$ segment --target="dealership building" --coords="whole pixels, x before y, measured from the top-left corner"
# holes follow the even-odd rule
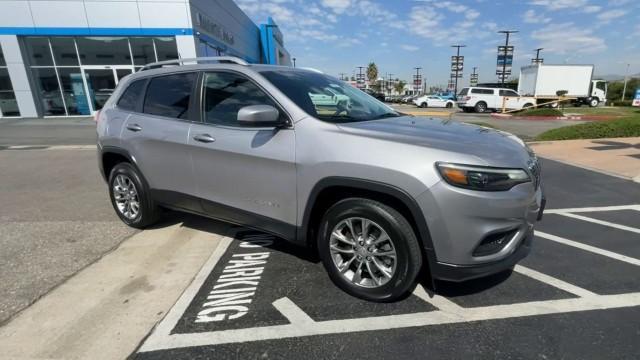
[[[121,78],[152,62],[182,58],[225,55],[237,56],[251,63],[290,65],[290,56],[284,46],[283,37],[276,24],[270,17],[265,24],[255,25],[232,0],[1,0],[0,5],[0,117],[87,116],[100,109]]]

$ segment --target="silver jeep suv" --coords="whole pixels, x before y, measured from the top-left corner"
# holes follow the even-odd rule
[[[97,117],[99,165],[108,186],[113,207],[124,223],[140,229],[157,222],[162,207],[194,213],[261,230],[315,249],[334,283],[348,293],[372,301],[393,301],[410,291],[423,267],[430,279],[461,281],[510,269],[529,252],[534,223],[542,214],[544,203],[537,157],[520,139],[507,133],[463,123],[401,114],[354,87],[314,70],[266,65],[250,65],[237,58],[222,57],[184,60],[151,64],[122,80]]]

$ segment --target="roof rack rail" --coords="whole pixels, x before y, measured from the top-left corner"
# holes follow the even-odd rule
[[[168,65],[182,65],[185,63],[193,62],[197,63],[212,62],[227,63],[231,63],[241,65],[248,65],[250,64],[240,58],[231,56],[218,56],[214,57],[209,57],[187,58],[163,61],[147,64],[140,69],[140,71],[148,70],[162,67]]]

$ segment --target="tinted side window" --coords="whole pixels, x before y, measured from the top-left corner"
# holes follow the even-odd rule
[[[495,92],[491,89],[473,89],[472,88],[471,93],[476,94],[486,94],[493,95],[494,93]]]
[[[142,79],[133,82],[129,85],[117,102],[117,106],[125,110],[132,111],[138,111],[138,104],[141,96],[144,90],[144,86],[146,82],[146,79]]]
[[[242,107],[252,105],[270,105],[277,108],[276,104],[260,89],[248,79],[242,76],[231,73],[220,72],[218,73],[209,73],[205,74],[204,85],[204,107],[205,117],[204,121],[207,123],[231,126],[239,126],[237,119],[238,112]]]
[[[519,96],[515,91],[509,90],[500,90],[499,93],[500,96],[504,96],[515,97]]]
[[[182,73],[156,77],[151,80],[147,89],[144,105],[143,113],[168,117],[184,119],[187,115],[191,95],[197,74],[195,73]]]

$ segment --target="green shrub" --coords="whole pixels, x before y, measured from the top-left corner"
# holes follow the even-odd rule
[[[588,139],[623,137],[635,137],[640,136],[640,116],[632,116],[615,120],[594,122],[568,126],[547,131],[539,135],[536,140],[546,141],[553,140]]]
[[[618,100],[614,100],[610,102],[611,106],[622,106],[626,107],[628,106],[632,106],[632,104],[633,100],[623,100],[625,101]]]
[[[536,109],[529,109],[521,111],[516,113],[518,117],[519,116],[563,116],[563,114],[560,110],[549,108],[538,108]]]

